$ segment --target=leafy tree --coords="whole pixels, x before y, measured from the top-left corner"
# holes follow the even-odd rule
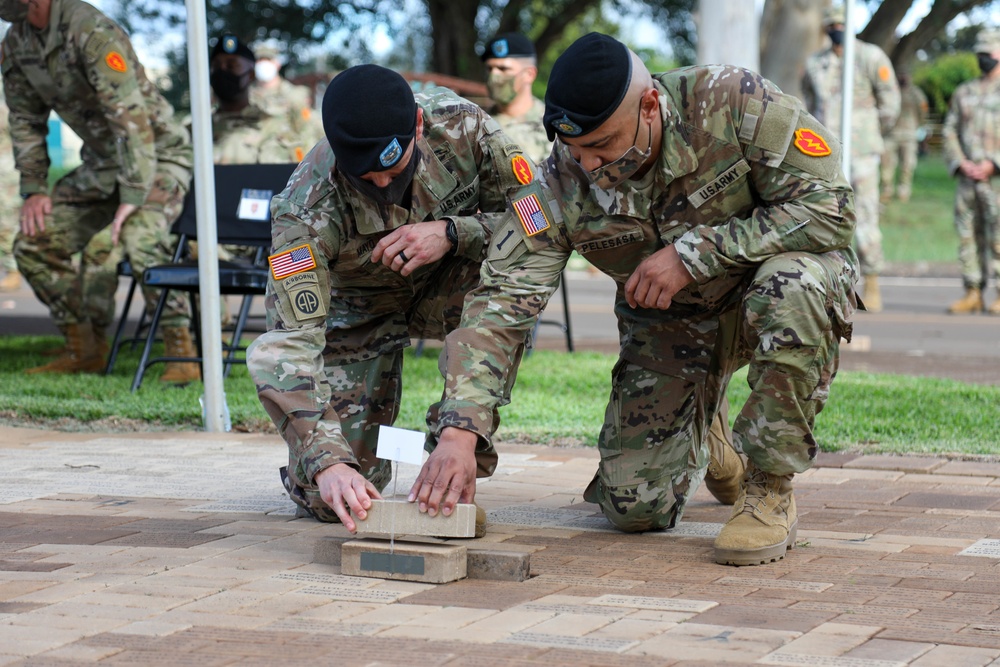
[[[924,91],[928,98],[932,112],[943,116],[947,112],[951,97],[955,89],[963,82],[977,77],[980,73],[975,55],[970,52],[943,55],[930,63],[920,67],[914,72],[913,81]]]

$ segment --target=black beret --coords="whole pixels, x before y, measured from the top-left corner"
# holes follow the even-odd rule
[[[246,43],[234,35],[227,34],[218,38],[210,55],[210,59],[219,54],[233,54],[241,56],[255,62],[256,58],[254,53]]]
[[[380,66],[368,64],[352,67],[338,74],[327,87],[322,104],[322,118],[324,130],[336,158],[338,167],[351,175],[360,176],[368,172],[388,170],[397,164],[416,132],[416,103],[412,89],[400,74]]]
[[[629,87],[632,73],[632,60],[628,47],[613,38],[593,31],[580,38],[558,57],[553,66],[547,85],[543,123],[550,142],[557,134],[574,137],[587,134],[596,129],[613,114],[621,103]]]
[[[492,40],[488,42],[481,57],[483,61],[493,58],[524,57],[536,57],[536,51],[533,42],[523,34],[515,32],[497,34]]]

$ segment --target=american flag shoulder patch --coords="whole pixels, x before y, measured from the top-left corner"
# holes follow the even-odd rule
[[[315,268],[316,264],[310,245],[305,244],[277,254],[270,255],[268,259],[274,280],[280,280],[289,276]]]
[[[529,237],[537,234],[550,228],[551,224],[544,211],[536,193],[531,193],[519,199],[514,200],[512,205],[526,233]]]

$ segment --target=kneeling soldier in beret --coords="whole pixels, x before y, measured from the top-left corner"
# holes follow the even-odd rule
[[[345,70],[330,83],[323,100],[322,117],[325,135],[294,172],[285,190],[272,200],[272,274],[266,299],[268,330],[248,349],[248,365],[261,401],[290,448],[289,465],[281,470],[282,482],[294,502],[320,521],[342,521],[350,531],[356,530],[349,509],[362,518],[392,475],[387,461],[375,458],[379,424],[392,425],[399,411],[403,352],[412,339],[441,339],[459,324],[464,296],[479,282],[479,270],[494,229],[512,218],[507,205],[533,180],[534,167],[481,108],[440,87],[415,96],[400,74],[371,64]],[[490,475],[497,462],[492,450],[476,460],[444,445],[433,452],[424,468],[453,471],[462,481],[460,502],[473,503],[476,475]]]
[[[574,249],[618,283],[615,311],[621,336],[620,359],[613,372],[611,396],[599,441],[601,463],[585,494],[620,531],[633,532],[674,528],[709,466],[708,432],[725,402],[727,386],[735,370],[749,363],[750,397],[735,420],[732,438],[749,459],[732,515],[715,542],[717,562],[748,566],[780,559],[794,543],[797,523],[791,478],[811,466],[818,450],[812,426],[826,399],[838,364],[839,338],[850,338],[858,260],[850,248],[855,222],[852,192],[841,171],[839,143],[796,100],[753,72],[726,66],[690,67],[652,76],[634,53],[611,37],[592,33],[576,41],[555,63],[547,90],[545,124],[556,145],[531,189],[513,200],[517,217],[495,232],[483,269],[483,281],[466,306],[461,328],[447,337],[445,361],[446,393],[430,429],[439,445],[487,451],[497,426],[496,413],[538,315],[557,286],[560,273]],[[417,484],[432,485],[438,480],[424,476]]]

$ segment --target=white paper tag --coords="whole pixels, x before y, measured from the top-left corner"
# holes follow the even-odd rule
[[[380,426],[376,452],[377,458],[422,466],[423,460],[425,436],[422,432],[403,429],[383,425]]]
[[[264,190],[244,189],[242,191],[237,214],[238,219],[247,220],[268,221],[270,213],[269,207],[273,192],[269,190]]]

